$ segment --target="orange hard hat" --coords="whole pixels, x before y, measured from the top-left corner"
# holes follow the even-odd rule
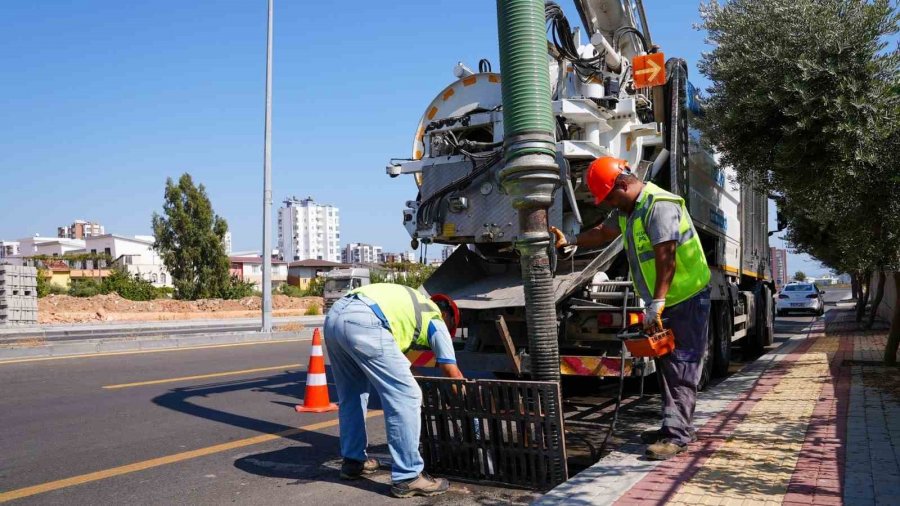
[[[614,186],[616,178],[629,168],[625,159],[620,159],[609,156],[596,158],[589,166],[585,178],[588,187],[595,198],[595,204],[600,204],[608,195]]]
[[[458,326],[460,322],[460,313],[457,305],[454,300],[445,294],[440,293],[431,296],[431,300],[438,306],[442,313],[448,313],[452,320],[448,327],[451,337],[454,337]]]

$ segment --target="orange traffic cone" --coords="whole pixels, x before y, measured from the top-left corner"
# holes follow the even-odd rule
[[[312,412],[319,413],[337,410],[338,406],[334,403],[330,402],[329,397],[324,359],[321,340],[320,332],[317,327],[314,331],[309,362],[306,379],[306,387],[303,405],[298,405],[294,407],[297,412]]]

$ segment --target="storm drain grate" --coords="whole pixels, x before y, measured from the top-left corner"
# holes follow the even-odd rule
[[[474,381],[418,377],[423,396],[421,445],[426,468],[430,472],[480,482],[490,482],[540,490],[548,489],[567,480],[566,455],[559,385],[552,382],[482,380]]]

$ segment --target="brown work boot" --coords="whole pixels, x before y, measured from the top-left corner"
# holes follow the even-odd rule
[[[642,432],[640,436],[641,441],[645,444],[651,445],[660,441],[666,437],[661,428]],[[692,430],[690,433],[691,437],[691,443],[696,442],[697,438],[696,432]]]
[[[391,488],[391,492],[394,497],[401,498],[408,498],[416,496],[435,496],[445,493],[449,488],[449,481],[443,478],[434,478],[423,472],[419,476],[414,479],[402,482],[395,483]]]
[[[341,467],[340,476],[343,479],[348,480],[352,480],[360,478],[364,475],[374,474],[379,468],[380,464],[376,459],[372,458],[367,459],[365,462],[345,458]]]
[[[687,445],[680,445],[671,440],[666,438],[659,441],[648,446],[644,455],[651,460],[667,460],[686,450]]]

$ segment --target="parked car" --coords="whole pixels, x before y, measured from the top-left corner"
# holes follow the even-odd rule
[[[825,292],[820,290],[815,284],[810,283],[794,282],[784,286],[778,296],[776,303],[777,316],[783,316],[792,311],[797,312],[811,312],[821,316],[824,312],[824,301],[822,296]]]

